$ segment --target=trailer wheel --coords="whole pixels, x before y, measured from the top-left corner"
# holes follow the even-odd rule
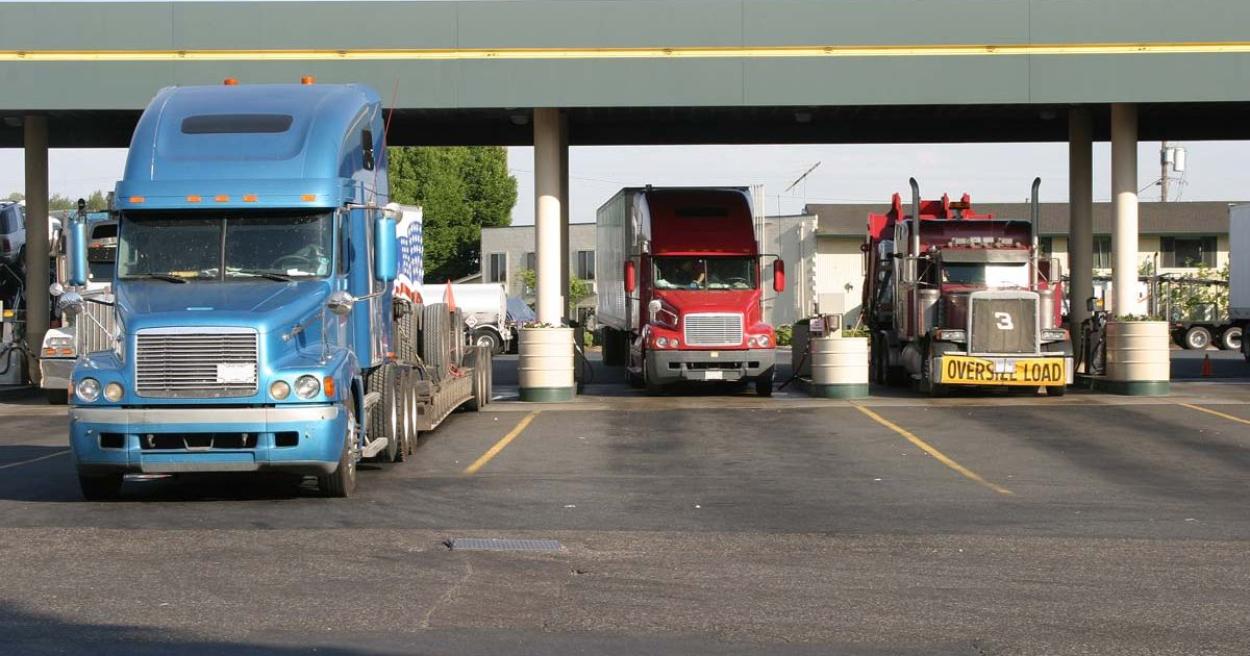
[[[467,358],[467,364],[473,368],[472,381],[472,396],[467,405],[468,409],[475,411],[481,411],[490,401],[489,380],[489,370],[491,366],[491,351],[485,347],[479,346],[473,346]]]
[[[1066,392],[1066,385],[1057,385],[1053,386],[1046,386],[1045,389],[1047,396],[1057,397],[1064,396]]]
[[[421,338],[421,358],[431,373],[434,382],[441,382],[448,371],[452,349],[450,327],[450,315],[445,304],[438,303],[424,306],[423,311]]]
[[[773,388],[775,373],[775,367],[769,367],[766,372],[755,378],[754,385],[756,394],[761,397],[771,397],[773,393]]]
[[[479,328],[473,332],[473,342],[476,346],[488,348],[492,354],[497,354],[501,352],[502,348],[502,341],[498,335],[492,330],[488,328]]]
[[[1240,351],[1242,346],[1243,329],[1239,326],[1230,326],[1220,334],[1219,345],[1221,349],[1233,351]]]
[[[88,501],[107,501],[119,498],[124,479],[124,475],[120,473],[115,473],[95,475],[90,475],[79,473],[78,478],[81,491],[83,498]]]
[[[464,361],[467,343],[463,313],[462,309],[456,308],[451,313],[450,319],[451,325],[452,364],[459,367]]]
[[[333,473],[317,476],[319,492],[326,497],[342,498],[349,497],[354,491],[357,480],[357,470],[353,447],[357,441],[358,425],[356,419],[355,402],[350,396],[344,404],[346,419],[346,426],[338,465]]]
[[[1185,332],[1184,341],[1184,348],[1194,350],[1205,350],[1212,342],[1212,336],[1210,330],[1203,326],[1192,326]]]

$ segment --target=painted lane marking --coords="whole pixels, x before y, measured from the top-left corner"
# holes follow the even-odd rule
[[[521,419],[515,427],[462,472],[467,475],[472,475],[476,473],[486,464],[506,447],[523,432],[541,411],[534,410]]]
[[[71,453],[69,449],[22,461],[0,465],[0,470],[16,467],[37,462]]]
[[[1003,495],[1013,496],[1014,492],[1004,487],[986,480],[981,476],[950,458],[934,447],[912,433],[888,420],[870,409],[857,403],[852,403],[858,410],[879,424],[895,432],[936,459],[943,464],[966,478]]]
[[[92,50],[0,50],[0,62],[139,62],[162,61],[329,61],[362,60],[552,60],[714,58],[913,57],[1103,55],[1184,54],[1250,54],[1250,42],[1153,42],[1148,43],[1018,44],[855,45],[697,46],[648,47],[582,47],[409,49],[272,49]]]
[[[1176,403],[1178,405],[1215,416],[1232,421],[1244,424],[1250,425],[1250,420],[1245,419],[1197,405],[1186,403]]]

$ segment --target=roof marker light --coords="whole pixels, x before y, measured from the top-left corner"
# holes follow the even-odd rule
[[[310,85],[315,84],[315,77],[310,75],[305,75],[300,77],[300,85]]]
[[[242,198],[243,202],[258,202],[258,197],[254,194],[245,194]]]
[[[202,198],[200,195],[186,195],[186,201],[192,203],[197,203],[201,202]]]
[[[229,77],[223,80],[223,85],[228,86],[238,86],[238,79],[231,77]]]
[[[214,197],[215,202],[230,202],[230,196],[223,194],[219,194]]]
[[[142,204],[146,199],[142,196],[130,196],[128,201],[133,204]]]
[[[303,194],[301,197],[301,201],[308,202],[314,202],[317,198],[316,194]]]

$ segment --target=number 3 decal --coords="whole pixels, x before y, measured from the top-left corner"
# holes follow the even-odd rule
[[[998,329],[1003,330],[1014,330],[1014,325],[1011,314],[1004,312],[995,312],[994,315],[997,322],[996,324]]]

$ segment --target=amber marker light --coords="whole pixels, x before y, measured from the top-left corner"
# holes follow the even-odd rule
[[[245,194],[242,198],[243,202],[258,202],[258,197],[254,194]]]
[[[335,392],[335,385],[334,378],[330,376],[326,376],[323,380],[323,390],[327,398],[334,398]]]

